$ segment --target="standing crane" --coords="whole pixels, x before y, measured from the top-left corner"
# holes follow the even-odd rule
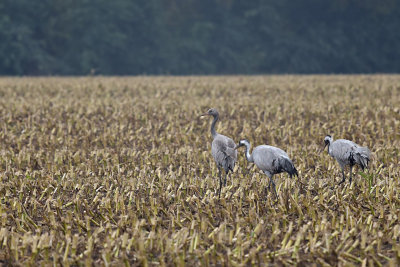
[[[205,113],[200,116],[213,116],[213,121],[211,125],[211,132],[213,139],[211,147],[211,152],[214,159],[217,165],[219,173],[219,186],[218,195],[220,199],[220,195],[222,186],[222,167],[225,172],[224,185],[226,185],[226,182],[229,171],[233,171],[235,164],[237,160],[237,151],[233,148],[235,148],[235,142],[230,138],[226,136],[220,134],[216,132],[215,127],[216,123],[219,118],[219,114],[217,110],[212,108]]]
[[[245,140],[240,140],[239,144],[234,148],[237,149],[240,147],[244,146],[246,147],[245,154],[248,162],[254,162],[258,168],[264,172],[269,178],[269,183],[267,189],[269,190],[272,183],[273,189],[277,199],[276,186],[273,180],[273,176],[283,172],[287,172],[291,178],[293,175],[298,176],[298,172],[293,163],[289,157],[286,152],[279,148],[273,146],[265,145],[261,145],[254,148],[252,153],[250,153],[251,145],[249,141],[244,139]]]
[[[333,141],[333,138],[328,134],[324,139],[325,144],[324,149],[328,145],[328,154],[335,159],[339,164],[342,170],[342,174],[343,178],[338,185],[339,185],[345,182],[344,168],[348,165],[350,166],[350,176],[349,180],[351,184],[352,178],[352,167],[355,165],[359,165],[362,169],[367,168],[370,160],[370,156],[371,152],[367,147],[362,147],[351,141],[344,139],[340,139]]]

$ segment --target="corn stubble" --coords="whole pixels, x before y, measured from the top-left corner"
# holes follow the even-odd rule
[[[74,78],[0,78],[0,263],[18,265],[36,264],[125,266],[206,265],[227,264],[235,266],[265,263],[283,265],[352,266],[398,265],[400,258],[400,177],[399,164],[400,130],[400,76],[378,75],[374,76],[285,76]],[[222,115],[216,130],[238,141],[245,137],[255,145],[267,143],[285,149],[294,162],[303,185],[283,174],[276,176],[278,199],[266,194],[267,178],[254,166],[246,162],[244,155],[240,150],[238,164],[222,191],[220,201],[215,193],[218,187],[217,170],[211,156],[210,120],[197,118],[210,107],[217,107]],[[322,149],[325,134],[331,134],[336,138],[347,138],[373,150],[373,161],[365,174],[356,168],[353,183],[336,186],[341,177],[339,165]]]

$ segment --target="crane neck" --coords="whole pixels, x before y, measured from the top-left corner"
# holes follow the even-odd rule
[[[330,141],[327,146],[328,154],[331,155],[331,149],[330,151],[331,143]]]
[[[216,138],[214,137],[218,134],[217,133],[215,129],[216,122],[218,121],[219,117],[219,115],[215,115],[214,118],[214,119],[211,125],[211,133],[213,138]]]
[[[328,144],[327,145],[328,149],[327,147],[328,151],[328,154],[331,155],[331,145],[333,141],[333,138],[330,138]]]
[[[246,147],[246,152],[245,150],[246,157],[249,162],[254,162],[252,154],[250,153],[251,145],[252,144],[247,144],[245,145]]]

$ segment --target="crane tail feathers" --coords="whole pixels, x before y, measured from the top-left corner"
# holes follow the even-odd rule
[[[368,148],[364,147],[359,147],[352,156],[354,159],[355,163],[359,165],[363,170],[366,168],[368,168],[368,166],[370,159],[370,155],[371,153]]]
[[[235,164],[235,159],[231,157],[226,155],[222,163],[222,167],[223,167],[226,173],[228,173],[230,171],[234,172],[233,171]]]
[[[281,158],[281,163],[282,169],[288,173],[291,178],[293,175],[298,177],[298,172],[294,165],[289,159],[285,158],[283,158],[282,160]]]

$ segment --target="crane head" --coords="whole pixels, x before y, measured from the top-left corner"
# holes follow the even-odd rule
[[[239,148],[239,147],[246,146],[246,147],[250,145],[250,142],[248,140],[244,139],[242,139],[242,141],[241,139],[237,145],[236,145],[234,149],[235,149],[235,150]]]
[[[214,108],[210,108],[207,112],[201,115],[200,116],[200,117],[205,116],[211,116],[215,117],[219,115],[218,111]]]
[[[325,143],[324,148],[325,150],[325,147],[329,145],[332,140],[332,137],[329,135],[327,135],[324,139],[324,143]]]

